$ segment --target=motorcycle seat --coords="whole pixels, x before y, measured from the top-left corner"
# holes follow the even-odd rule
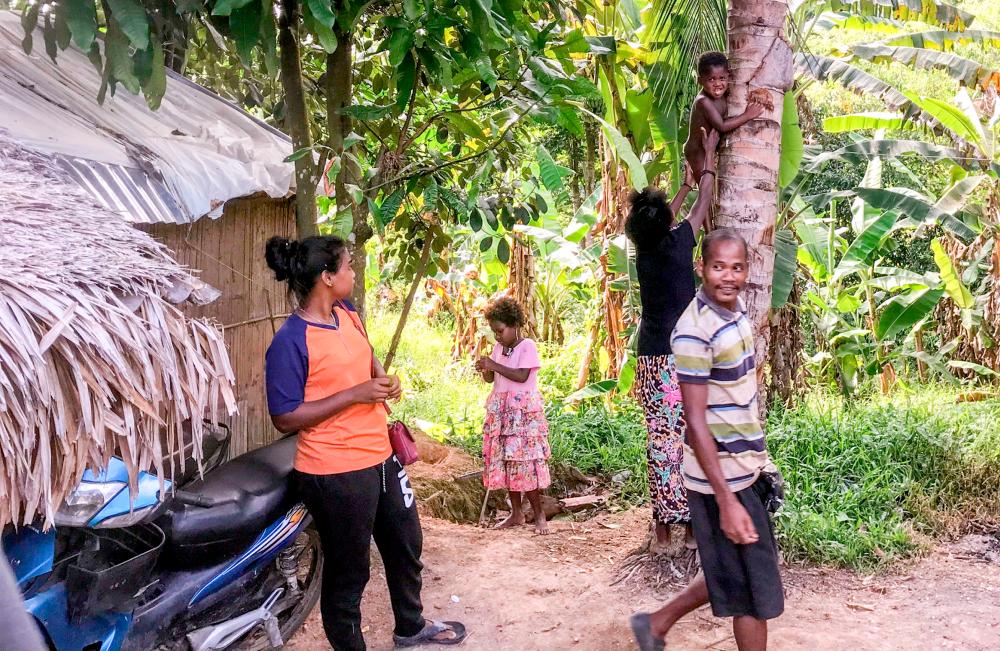
[[[167,535],[167,545],[177,556],[189,560],[208,560],[220,553],[233,551],[236,547],[249,541],[290,507],[293,500],[287,479],[293,467],[298,436],[291,436],[228,461],[206,475],[184,486],[184,492],[198,496],[212,505],[205,507],[179,503],[175,500],[157,522]]]

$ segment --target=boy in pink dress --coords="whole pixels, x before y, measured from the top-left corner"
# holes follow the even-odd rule
[[[548,426],[544,411],[544,403],[537,386],[537,374],[540,367],[540,360],[535,342],[519,335],[525,321],[523,308],[513,298],[505,297],[493,302],[485,312],[497,342],[491,355],[482,357],[476,362],[476,370],[494,387],[487,401],[483,443],[484,465],[483,479],[486,489],[505,489],[509,491],[512,513],[496,528],[506,528],[524,524],[525,518],[522,509],[522,499],[525,494],[533,510],[536,533],[548,534],[547,522],[541,506],[540,491],[549,486],[551,481],[547,460],[551,455],[548,439]]]

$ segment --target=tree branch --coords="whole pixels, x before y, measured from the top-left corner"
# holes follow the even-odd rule
[[[419,60],[415,60],[414,83],[411,92],[407,114],[404,123],[400,131],[400,145],[395,152],[401,155],[407,145],[404,141],[415,111],[415,104],[419,85],[418,82],[421,65]]]
[[[480,93],[475,97],[469,99],[461,106],[457,108],[441,111],[430,116],[422,126],[414,133],[413,137],[408,139],[400,151],[405,150],[437,120],[447,115],[480,110],[503,100],[516,91],[516,85],[523,80],[524,75],[528,69],[528,65],[523,65],[520,72],[508,90],[502,95],[494,99],[475,106],[470,106],[471,103],[477,101],[488,94],[485,91]]]
[[[544,99],[544,96],[536,100],[514,119],[510,121],[493,141],[486,147],[474,153],[430,167],[417,170],[413,172],[402,173],[393,178],[367,188],[366,192],[373,192],[385,186],[434,173],[465,162],[476,159],[497,148],[504,140],[507,133]]]

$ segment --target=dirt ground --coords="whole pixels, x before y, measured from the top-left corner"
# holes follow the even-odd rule
[[[634,648],[626,622],[630,612],[653,609],[671,595],[669,590],[655,588],[658,569],[641,568],[613,586],[614,579],[623,577],[622,565],[646,538],[646,510],[599,516],[584,523],[553,522],[554,533],[546,537],[534,535],[529,527],[497,532],[424,517],[424,603],[428,618],[461,620],[472,632],[462,649],[515,651],[562,649],[597,651]],[[809,568],[785,567],[786,612],[770,626],[771,649],[843,650],[963,649],[971,651],[1000,649],[1000,540],[994,537],[971,536],[957,543],[945,545],[893,575],[862,577],[843,571]],[[682,620],[668,640],[668,649],[736,650],[728,620],[714,619],[707,607]],[[381,651],[392,649],[392,622],[384,580],[375,556],[371,581],[363,602],[364,628],[370,650]],[[299,651],[328,648],[317,610],[287,648]]]

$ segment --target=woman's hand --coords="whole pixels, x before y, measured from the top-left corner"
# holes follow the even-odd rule
[[[475,370],[480,373],[495,370],[493,361],[490,357],[486,356],[482,356],[475,362]]]
[[[687,187],[692,188],[696,187],[697,181],[694,171],[690,165],[685,165],[685,178],[684,183]]]
[[[402,391],[401,388],[401,381],[398,375],[390,375],[386,378],[390,380],[389,394],[388,398],[392,400],[398,400],[401,396]]]
[[[393,382],[391,378],[387,377],[377,377],[355,386],[352,390],[355,403],[366,404],[372,404],[383,403],[390,397],[391,389]]]

